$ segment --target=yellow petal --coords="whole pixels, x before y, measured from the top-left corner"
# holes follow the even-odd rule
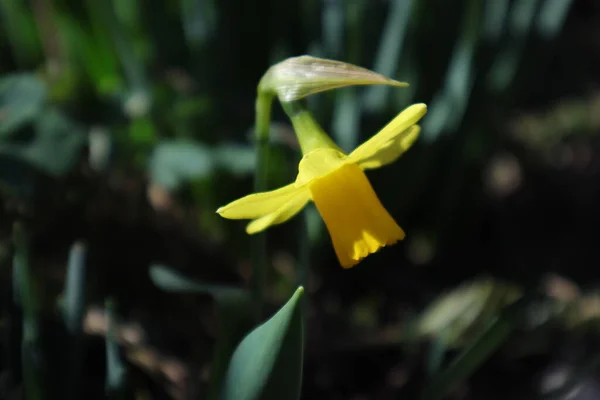
[[[249,234],[254,234],[262,231],[271,226],[285,222],[294,216],[303,209],[306,204],[310,199],[310,192],[305,188],[296,191],[289,200],[275,211],[260,218],[254,220],[247,225],[246,232]]]
[[[300,187],[309,183],[313,180],[329,174],[343,166],[346,162],[347,156],[340,151],[330,148],[320,148],[313,150],[304,155],[299,164],[299,171],[295,183],[296,187]]]
[[[335,171],[311,182],[308,186],[312,199],[317,207],[329,231],[337,257],[342,267],[349,268],[353,266],[366,256],[377,251],[381,247],[392,244],[404,238],[405,234],[381,204],[363,171],[355,164],[346,164]]]
[[[350,162],[359,163],[370,158],[388,145],[392,141],[410,127],[415,124],[425,115],[428,107],[424,104],[420,103],[409,106],[399,114],[387,125],[375,135],[358,147],[347,157]]]
[[[370,157],[362,160],[359,162],[359,166],[363,169],[371,169],[378,168],[396,161],[405,151],[409,149],[416,140],[421,130],[418,125],[413,125],[395,138]]]
[[[222,217],[230,219],[251,219],[261,217],[276,211],[290,200],[298,190],[298,189],[293,183],[272,191],[251,194],[232,202],[227,205],[220,207],[217,211]]]

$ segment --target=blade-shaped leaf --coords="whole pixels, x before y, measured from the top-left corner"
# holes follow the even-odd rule
[[[229,297],[236,296],[242,296],[246,291],[238,288],[220,285],[200,283],[186,277],[182,274],[168,267],[160,265],[154,265],[150,267],[150,278],[156,286],[163,290],[171,292],[182,292],[206,294],[219,298],[225,296]]]
[[[33,120],[42,110],[47,95],[47,91],[43,81],[31,74],[18,74],[3,78],[0,82],[0,135],[6,135],[12,133],[24,124]]]
[[[23,138],[19,140],[11,140],[0,143],[0,160],[5,161],[13,161],[18,165],[12,168],[20,168],[19,165],[24,163],[28,166],[43,172],[49,176],[60,176],[68,172],[78,159],[82,148],[85,144],[86,138],[77,125],[57,110],[49,109],[44,112],[35,122],[32,136],[23,131]]]
[[[127,373],[126,368],[121,356],[119,346],[116,337],[117,334],[116,329],[117,321],[115,300],[108,297],[105,301],[105,305],[107,321],[106,346],[106,373],[105,390],[106,398],[111,399],[121,399],[126,398],[125,393],[127,386]]]
[[[248,334],[239,345],[233,355],[224,382],[221,400],[285,400],[299,399],[302,377],[303,349],[303,332],[300,302],[303,292],[303,287],[299,287],[287,303],[271,318]]]
[[[249,146],[230,144],[226,143],[212,148],[197,142],[180,140],[182,141],[163,141],[155,149],[149,161],[150,174],[153,181],[169,190],[176,190],[183,184],[190,181],[208,177],[217,169],[222,169],[237,175],[253,172],[256,164],[256,155],[254,149]]]
[[[65,389],[68,393],[68,398],[73,399],[77,399],[83,358],[82,345],[82,327],[85,314],[85,300],[86,246],[81,242],[76,242],[71,248],[67,268],[67,273],[64,291],[63,317],[69,336],[68,347],[66,350],[69,360],[68,366],[69,370],[65,375]]]
[[[185,180],[202,178],[210,174],[214,167],[209,148],[198,143],[185,141],[169,142],[166,141],[159,144],[155,149],[149,160],[149,166],[151,178],[153,181],[170,190],[176,190]]]

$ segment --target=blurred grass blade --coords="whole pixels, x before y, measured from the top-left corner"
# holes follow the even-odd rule
[[[338,93],[334,107],[332,121],[332,131],[335,141],[345,152],[349,152],[356,147],[359,139],[360,117],[360,111],[359,99],[355,88],[349,87],[342,90]]]
[[[36,25],[32,12],[28,9],[27,4],[24,0],[0,0],[0,29],[5,32],[12,50],[16,63],[23,69],[27,69],[33,67],[40,60],[42,53],[42,49],[38,31]]]
[[[448,348],[455,348],[462,345],[472,332],[476,332],[478,327],[486,325],[502,308],[517,301],[522,295],[522,291],[516,286],[488,278],[482,278],[461,285],[449,292],[439,295],[422,313],[415,327],[415,334],[420,337],[428,337],[443,342]]]
[[[303,330],[300,303],[304,288],[299,287],[290,299],[274,316],[251,332],[244,338],[235,351],[231,359],[224,382],[221,400],[290,400],[299,399],[302,379],[303,349]]]
[[[105,308],[107,325],[106,336],[106,374],[105,391],[107,399],[120,399],[125,398],[124,395],[126,387],[126,370],[120,354],[119,344],[117,340],[117,326],[116,305],[114,299],[109,298],[105,300]]]
[[[329,58],[335,59],[340,57],[340,53],[343,46],[344,36],[344,15],[343,2],[340,0],[329,0],[322,2],[322,22],[323,42],[325,54]]]
[[[46,392],[43,386],[44,376],[43,366],[44,360],[40,340],[39,302],[35,291],[34,282],[29,262],[29,252],[28,239],[24,228],[19,222],[13,226],[13,240],[15,251],[13,262],[14,281],[16,285],[14,291],[18,298],[23,311],[22,349],[22,358],[23,378],[26,400],[38,400],[43,399]]]
[[[495,283],[490,279],[484,279],[479,281],[469,282],[460,286],[448,293],[441,295],[426,308],[421,315],[417,327],[418,336],[434,337],[448,346],[455,346],[458,340],[463,334],[475,321],[479,316],[484,308],[486,301],[493,291]]]
[[[556,36],[560,31],[568,14],[568,12],[573,2],[572,0],[546,0],[542,5],[537,20],[537,30],[541,36],[547,39],[550,39]]]
[[[152,265],[149,272],[152,282],[161,289],[170,292],[199,293],[214,296],[219,299],[223,297],[243,297],[248,294],[246,290],[234,287],[219,285],[199,283],[186,277],[182,274],[168,267],[160,265]]]
[[[81,242],[75,242],[71,248],[68,261],[67,270],[67,277],[65,285],[64,306],[63,310],[66,328],[71,333],[81,333],[82,322],[85,309],[85,287],[86,265],[86,246]]]
[[[414,103],[414,99],[420,82],[420,77],[419,70],[414,59],[411,57],[405,57],[400,62],[398,71],[396,75],[410,83],[410,86],[402,90],[398,90],[394,91],[392,96],[393,106],[396,109],[401,109],[405,108],[407,104]]]
[[[67,367],[70,373],[65,374],[65,389],[70,395],[66,397],[74,400],[79,398],[78,393],[82,364],[82,329],[85,310],[85,304],[86,248],[84,244],[80,242],[76,242],[71,248],[67,268],[67,274],[64,292],[63,315],[68,335],[68,352],[69,354]]]
[[[510,6],[510,0],[486,0],[485,5],[485,12],[484,33],[487,39],[493,42],[497,42],[500,38],[505,24]]]
[[[514,39],[524,39],[530,31],[533,25],[534,19],[540,3],[540,0],[516,0],[510,11],[509,20],[509,32]]]
[[[336,94],[331,117],[331,132],[337,144],[344,150],[349,152],[356,147],[359,141],[360,132],[361,110],[360,98],[358,94],[358,88],[354,87],[347,87]],[[362,21],[365,11],[365,1],[357,0],[352,2],[345,2],[344,4],[346,19],[346,37],[345,44],[347,61],[356,63],[360,62],[360,53],[363,46],[363,36],[364,25]]]
[[[216,31],[217,27],[217,9],[214,0],[181,0],[181,19],[185,36],[189,46],[196,49],[203,46],[212,38]]]
[[[487,78],[487,83],[489,90],[495,93],[506,90],[514,78],[526,47],[528,33],[529,33],[533,24],[538,6],[540,0],[517,0],[514,4],[510,11],[509,18],[509,31],[511,38],[511,42],[502,50],[498,52]]]
[[[464,349],[451,363],[446,369],[432,379],[432,380],[424,389],[421,396],[421,400],[440,400],[448,397],[449,392],[466,379],[479,367],[505,342],[518,326],[522,324],[533,296],[525,296],[515,303],[507,307],[498,318],[491,322],[487,328],[474,340],[472,344]]]
[[[64,13],[60,13],[57,17],[57,21],[58,29],[62,37],[63,42],[66,43],[69,50],[69,55],[72,59],[72,63],[83,69],[84,73],[91,84],[100,95],[113,95],[122,89],[123,84],[117,58],[112,49],[111,43],[106,36],[84,26],[81,21],[76,20],[68,14]]]
[[[103,30],[106,30],[112,41],[128,82],[129,88],[133,93],[147,93],[147,83],[144,68],[135,51],[132,44],[132,38],[126,35],[121,22],[118,18],[112,1],[99,1],[88,0],[86,3],[92,18],[97,26],[101,26]]]
[[[463,23],[463,31],[461,36],[458,40],[447,72],[444,86],[441,92],[435,95],[429,109],[428,116],[423,122],[423,138],[428,141],[434,141],[443,131],[453,132],[462,121],[470,96],[474,80],[474,55],[479,36],[481,12],[481,0],[468,0],[468,10]]]
[[[403,49],[405,36],[408,30],[410,18],[412,14],[413,0],[392,0],[390,3],[390,9],[385,24],[374,64],[373,70],[385,76],[393,77],[398,69],[398,65]],[[366,90],[364,106],[367,112],[374,113],[386,108],[386,102],[390,88],[386,86],[372,86]]]
[[[445,354],[448,347],[446,340],[439,338],[434,338],[431,342],[428,352],[426,362],[426,371],[429,377],[433,376],[439,372],[442,366]]]

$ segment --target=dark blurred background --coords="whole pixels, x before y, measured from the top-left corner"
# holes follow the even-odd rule
[[[408,234],[403,242],[371,256],[350,271],[338,266],[327,232],[314,209],[306,211],[311,245],[303,399],[412,399],[427,382],[427,375],[466,346],[479,323],[495,317],[504,302],[532,292],[544,294],[529,320],[451,395],[458,399],[532,399],[571,379],[574,389],[552,398],[600,399],[595,378],[599,344],[596,320],[600,313],[600,299],[597,295],[600,229],[600,160],[597,134],[600,126],[600,3],[594,0],[296,0],[286,1],[178,0],[0,0],[0,254],[2,261],[0,294],[10,303],[10,233],[14,221],[25,223],[31,242],[31,263],[45,310],[51,316],[62,291],[69,248],[78,239],[87,245],[86,330],[89,334],[83,382],[90,398],[101,398],[104,385],[104,298],[111,295],[118,304],[124,353],[134,391],[155,399],[205,398],[213,348],[220,320],[210,296],[164,292],[153,283],[147,269],[161,264],[204,284],[246,285],[250,272],[251,238],[244,233],[245,221],[222,220],[215,212],[218,207],[251,192],[255,157],[252,139],[256,85],[269,66],[288,57],[304,54],[350,62],[411,84],[409,88],[369,87],[346,88],[310,97],[310,109],[342,148],[349,150],[372,135],[406,106],[420,101],[429,104],[420,139],[397,163],[368,174],[381,201]],[[300,217],[268,231],[270,313],[283,304],[294,290],[300,242]],[[275,103],[271,133],[269,185],[275,189],[295,178],[299,152],[289,120]],[[2,393],[11,397],[20,380],[7,361],[0,364]],[[588,364],[588,372],[573,377],[572,371]],[[493,306],[479,307],[497,291]],[[11,352],[9,338],[2,354]]]

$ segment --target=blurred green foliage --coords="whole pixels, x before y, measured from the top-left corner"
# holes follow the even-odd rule
[[[437,398],[469,388],[465,398],[568,398],[570,387],[594,389],[588,378],[597,372],[598,299],[596,278],[598,223],[597,111],[599,8],[595,1],[545,0],[218,1],[67,0],[0,0],[0,251],[3,337],[0,366],[0,398],[209,398],[230,397],[235,388],[254,399],[277,378],[289,398],[296,398],[301,375],[303,398]],[[252,134],[257,83],[271,64],[302,53],[349,62],[410,84],[409,88],[353,87],[311,96],[309,108],[344,150],[353,148],[413,101],[429,104],[420,141],[397,164],[369,175],[382,201],[407,232],[407,241],[373,256],[351,271],[339,271],[322,223],[314,209],[269,234],[268,311],[273,317],[254,330],[246,288],[251,243],[239,223],[219,219],[215,208],[251,191],[256,159]],[[271,125],[267,182],[273,188],[289,182],[297,170],[298,147],[288,122],[276,104]],[[563,390],[536,381],[553,364],[566,365]],[[297,354],[304,332],[304,372]],[[307,282],[301,307],[296,282]],[[307,327],[299,327],[300,310],[306,313]]]

